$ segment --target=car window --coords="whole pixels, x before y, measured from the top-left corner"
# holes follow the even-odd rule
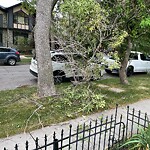
[[[66,58],[64,55],[55,55],[52,57],[52,61],[59,62],[61,63],[68,62],[67,56]]]
[[[74,54],[73,57],[74,60],[78,60],[82,59],[82,56],[78,54]]]
[[[10,49],[2,48],[0,48],[0,52],[10,52]]]
[[[79,54],[69,54],[71,55],[67,55],[67,56],[70,61],[73,60],[77,61],[81,60],[86,59],[85,57]]]
[[[70,62],[77,63],[81,62],[79,63],[83,63],[88,59],[86,57],[80,54],[68,54],[66,55],[69,61]]]
[[[130,54],[129,58],[133,60],[138,60],[138,54],[136,53],[130,53]]]
[[[150,61],[150,56],[147,56],[147,60]]]
[[[146,54],[140,54],[141,60],[146,61],[150,61],[150,57],[145,55]]]

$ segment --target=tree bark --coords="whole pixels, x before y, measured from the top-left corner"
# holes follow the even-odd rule
[[[36,13],[36,17],[35,36],[35,42],[36,54],[38,65],[38,93],[39,97],[44,97],[51,96],[56,94],[54,83],[53,75],[53,71],[51,58],[49,40],[49,33],[51,22],[51,14],[52,4],[52,0],[38,0],[37,2]]]
[[[124,57],[121,62],[121,66],[119,71],[119,75],[121,84],[129,84],[128,80],[127,79],[126,69],[128,62],[130,53],[132,48],[132,44],[131,39],[129,36],[127,39],[127,45],[128,43],[127,47],[127,51],[126,49]]]

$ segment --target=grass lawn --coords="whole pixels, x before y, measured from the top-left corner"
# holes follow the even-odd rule
[[[32,56],[30,55],[25,55],[25,58],[21,58],[21,61],[17,63],[21,65],[27,64],[30,64],[31,62],[31,60]]]
[[[55,123],[61,122],[73,118],[80,116],[84,113],[85,116],[88,112],[78,112],[81,104],[81,99],[74,101],[73,98],[71,102],[63,96],[63,90],[73,85],[70,83],[63,83],[59,85],[56,85],[57,91],[60,95],[53,98],[49,98],[39,99],[36,95],[36,87],[23,87],[12,90],[0,91],[0,137],[4,137],[23,132],[25,130],[27,131],[32,130]],[[90,82],[91,91],[96,94],[101,94],[104,101],[105,99],[106,104],[105,108],[95,109],[94,107],[90,113],[99,112],[105,109],[114,108],[116,104],[122,105],[132,103],[144,99],[150,98],[150,74],[139,74],[133,76],[129,78],[130,85],[121,85],[118,77],[107,79]],[[79,91],[82,90],[83,86],[79,86]],[[85,84],[84,86],[86,89],[88,85]]]

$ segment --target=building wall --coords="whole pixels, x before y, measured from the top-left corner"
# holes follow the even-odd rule
[[[3,16],[3,20],[2,25],[3,23],[2,27],[4,28],[7,28],[7,13],[4,12],[0,10],[0,14],[4,15]]]
[[[7,40],[8,38],[8,46],[10,47],[14,47],[13,40],[13,31],[11,30],[7,30],[8,35]]]
[[[29,25],[26,25],[14,24],[13,19],[13,13],[15,13],[19,11],[21,11],[25,13],[27,15],[29,15],[27,11],[28,10],[26,10],[19,5],[20,6],[11,7],[8,9],[5,10],[7,11],[0,10],[0,14],[4,17],[0,17],[3,18],[1,22],[0,20],[0,33],[2,33],[2,41],[3,43],[0,43],[0,45],[2,44],[2,46],[14,47],[15,49],[17,46],[18,45],[14,45],[13,42],[13,38],[14,34],[13,31],[23,33],[29,34],[28,35],[29,40],[31,37],[31,33],[33,25],[32,23],[33,23],[32,17],[29,16]]]
[[[3,31],[3,46],[7,47],[7,30],[5,28]]]

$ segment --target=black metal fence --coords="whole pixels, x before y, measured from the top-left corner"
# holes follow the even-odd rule
[[[49,142],[48,141],[47,135],[45,135],[44,140],[42,146],[39,144],[39,140],[37,137],[35,140],[35,148],[32,148],[32,150],[100,150],[111,149],[115,144],[119,145],[125,140],[130,137],[134,134],[139,132],[139,127],[147,128],[147,127],[149,123],[148,117],[146,113],[144,114],[140,112],[142,111],[136,111],[135,109],[131,109],[127,106],[127,114],[123,119],[123,115],[118,116],[118,107],[116,107],[115,115],[111,115],[110,117],[103,118],[95,120],[95,122],[91,122],[88,124],[78,125],[76,129],[74,130],[72,129],[72,125],[69,126],[69,132],[67,136],[65,135],[64,130],[61,131],[61,135],[59,135],[59,139],[55,132],[54,131],[53,137],[53,141]],[[29,148],[30,143],[27,141],[25,146],[25,150],[31,150],[31,148]],[[21,150],[16,143],[15,150]],[[8,150],[5,147],[4,150]]]
[[[139,133],[139,129],[141,128],[145,128],[143,129],[147,128],[150,122],[148,117],[147,113],[143,113],[139,110],[140,111],[136,111],[133,107],[133,109],[130,109],[128,105],[127,108],[127,112],[126,127],[126,138],[131,137],[132,137],[133,134],[135,134]]]

